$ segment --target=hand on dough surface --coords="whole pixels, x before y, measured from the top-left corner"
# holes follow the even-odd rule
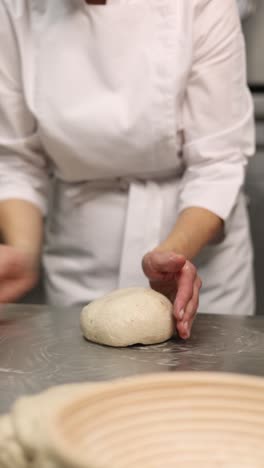
[[[145,255],[142,262],[143,270],[150,282],[150,286],[155,290],[163,294],[173,302],[174,306],[174,313],[176,320],[176,326],[178,333],[181,338],[186,339],[190,337],[191,330],[194,319],[197,312],[199,301],[199,293],[202,283],[193,264],[183,256],[172,252],[161,252],[153,250]]]

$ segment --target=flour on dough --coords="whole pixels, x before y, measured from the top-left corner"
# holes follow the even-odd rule
[[[84,308],[81,314],[81,326],[84,336],[89,340],[93,342],[105,345],[117,347],[124,347],[136,344],[142,344],[149,345],[163,342],[171,338],[174,332],[174,322],[171,302],[163,295],[151,289],[134,287],[116,290],[105,296],[92,302]]]

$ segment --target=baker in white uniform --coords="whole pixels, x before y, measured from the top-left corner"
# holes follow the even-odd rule
[[[244,44],[235,0],[107,0],[107,4],[93,0],[0,0],[0,227],[5,244],[0,249],[0,303],[15,300],[35,284],[42,247],[43,218],[47,217],[43,260],[47,300],[56,305],[84,304],[115,288],[149,284],[175,300],[175,313],[179,334],[187,339],[197,307],[201,278],[203,282],[199,311],[215,313],[253,314],[254,308],[254,293],[252,267],[252,251],[243,188],[245,169],[248,157],[254,153],[254,131],[252,102],[246,83]]]

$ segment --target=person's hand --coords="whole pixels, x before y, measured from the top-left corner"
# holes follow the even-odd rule
[[[145,255],[142,262],[143,270],[150,282],[150,286],[155,290],[163,294],[170,299],[174,306],[174,314],[176,321],[176,326],[178,333],[181,338],[186,339],[190,337],[192,325],[198,308],[199,300],[199,293],[202,283],[197,273],[195,266],[182,255],[178,255],[173,252],[162,252],[153,250]]]
[[[39,275],[36,259],[31,254],[19,249],[6,245],[0,245],[0,302],[1,304],[13,302],[20,298],[29,291],[37,284]]]

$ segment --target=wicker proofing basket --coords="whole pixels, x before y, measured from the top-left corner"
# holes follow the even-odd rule
[[[52,450],[60,466],[71,468],[208,468],[264,468],[264,379],[230,374],[200,373],[165,373],[146,376],[130,378],[94,386],[92,391],[77,400],[71,402],[54,416],[51,427]]]

